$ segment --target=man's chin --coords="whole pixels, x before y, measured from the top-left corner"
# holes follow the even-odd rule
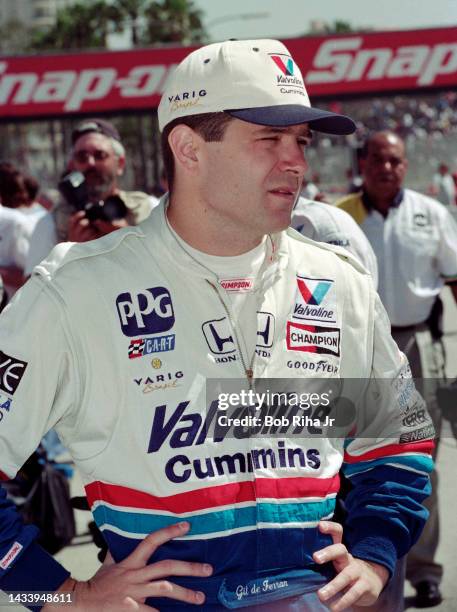
[[[270,227],[267,233],[277,233],[286,230],[290,226],[291,218],[291,213],[285,213],[281,215],[278,215],[275,219],[271,220]]]

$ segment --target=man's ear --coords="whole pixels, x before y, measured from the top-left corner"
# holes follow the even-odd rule
[[[198,154],[201,137],[191,128],[183,124],[177,124],[171,131],[168,137],[169,145],[174,155],[176,165],[180,165],[188,171],[193,172],[198,165],[199,158]]]

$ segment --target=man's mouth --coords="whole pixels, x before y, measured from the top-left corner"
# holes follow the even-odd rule
[[[296,193],[296,189],[289,187],[283,186],[285,187],[277,187],[273,189],[269,190],[269,192],[275,195],[291,198],[289,197],[295,197]]]

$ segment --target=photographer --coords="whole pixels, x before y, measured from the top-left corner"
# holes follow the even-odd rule
[[[72,150],[66,173],[59,184],[62,197],[53,212],[45,215],[37,225],[31,239],[30,250],[25,269],[26,275],[30,275],[35,265],[45,258],[53,247],[60,241],[83,242],[97,238],[127,225],[136,225],[148,216],[153,206],[152,199],[144,192],[128,192],[120,190],[119,181],[124,171],[126,160],[125,150],[121,142],[119,133],[112,123],[101,119],[89,119],[80,123],[72,133]]]

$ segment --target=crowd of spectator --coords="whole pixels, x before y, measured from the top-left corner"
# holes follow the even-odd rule
[[[327,105],[330,110],[348,115],[355,119],[357,124],[357,130],[355,134],[347,137],[353,146],[359,146],[366,138],[369,133],[381,130],[391,130],[397,133],[404,139],[438,139],[457,133],[457,92],[450,91],[438,94],[422,95],[420,97],[408,95],[398,95],[393,97],[352,100],[331,103]],[[320,140],[330,138],[321,135]],[[339,142],[334,137],[331,142]]]

